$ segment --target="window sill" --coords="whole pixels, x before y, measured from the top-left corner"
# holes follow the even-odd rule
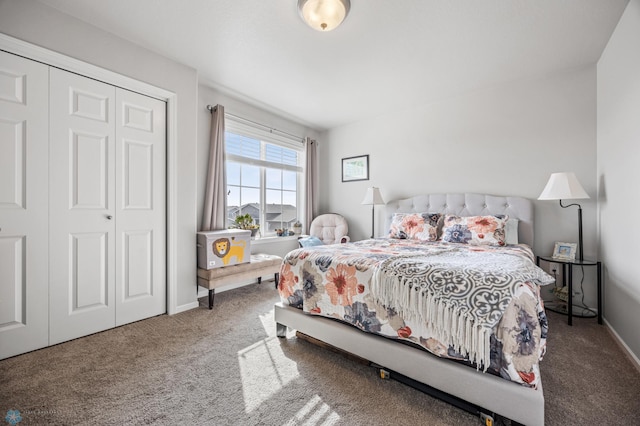
[[[271,236],[253,239],[251,240],[251,244],[254,245],[272,244],[275,243],[289,241],[296,241],[298,238],[297,234],[293,236],[281,236],[283,237]]]

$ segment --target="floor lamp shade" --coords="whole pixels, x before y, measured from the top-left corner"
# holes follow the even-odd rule
[[[375,205],[381,205],[385,204],[381,194],[379,188],[375,187],[368,188],[364,198],[361,204],[366,205],[372,205],[372,225],[371,238],[374,238],[374,230],[375,228],[374,223],[375,209]]]
[[[583,260],[583,245],[582,222],[582,207],[577,203],[566,205],[561,204],[563,199],[586,199],[590,198],[578,180],[573,172],[563,172],[559,173],[552,173],[544,189],[537,200],[559,200],[560,205],[563,209],[574,205],[578,207],[578,224],[579,240],[578,244],[579,256],[579,260]]]
[[[563,172],[561,173],[552,173],[544,189],[538,198],[538,200],[550,200],[573,199],[586,199],[590,198],[577,179],[573,172]]]

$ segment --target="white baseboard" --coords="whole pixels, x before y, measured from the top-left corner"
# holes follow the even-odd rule
[[[177,306],[176,306],[175,310],[171,315],[186,311],[197,308],[199,307],[198,301],[197,301],[186,304]]]
[[[636,356],[622,339],[620,336],[606,319],[603,320],[607,328],[610,333],[614,338],[614,339],[623,350],[627,356],[632,362],[638,371],[640,372],[640,359]]]
[[[242,281],[218,288],[215,289],[215,294],[218,294],[227,291],[235,289],[241,287],[249,285],[257,285],[257,279],[249,280]],[[208,291],[205,287],[198,286],[198,291],[197,298],[199,299],[204,297],[208,297]],[[272,274],[263,278],[260,285],[267,283],[267,285],[274,285],[274,279]],[[196,303],[196,307],[198,306]]]
[[[197,298],[199,299],[203,297],[207,297],[208,295],[208,291],[206,288],[198,286],[198,291]]]

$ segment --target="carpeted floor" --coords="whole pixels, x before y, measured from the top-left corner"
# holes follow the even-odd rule
[[[215,307],[211,312],[204,307],[172,316],[160,316],[27,354],[0,361],[0,413],[4,417],[8,410],[19,410],[22,420],[19,425],[37,424],[84,425],[115,424],[299,425],[480,425],[479,418],[396,382],[378,379],[376,370],[292,336],[285,340],[276,338],[272,307],[278,298],[271,281],[259,285],[244,287],[216,295]],[[640,374],[615,343],[603,325],[599,327],[594,319],[575,319],[573,328],[566,325],[566,317],[549,312],[551,329],[547,356],[542,364],[547,425],[640,424]]]

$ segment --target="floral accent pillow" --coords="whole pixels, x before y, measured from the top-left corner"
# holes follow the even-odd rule
[[[390,238],[407,239],[414,239],[422,241],[437,241],[439,237],[439,226],[443,216],[439,213],[395,213],[392,219],[389,236]]]
[[[505,225],[509,216],[500,217],[492,216],[478,216],[464,217],[448,215],[444,217],[443,234],[442,241],[462,243],[473,245],[497,245],[501,246],[505,245]]]

